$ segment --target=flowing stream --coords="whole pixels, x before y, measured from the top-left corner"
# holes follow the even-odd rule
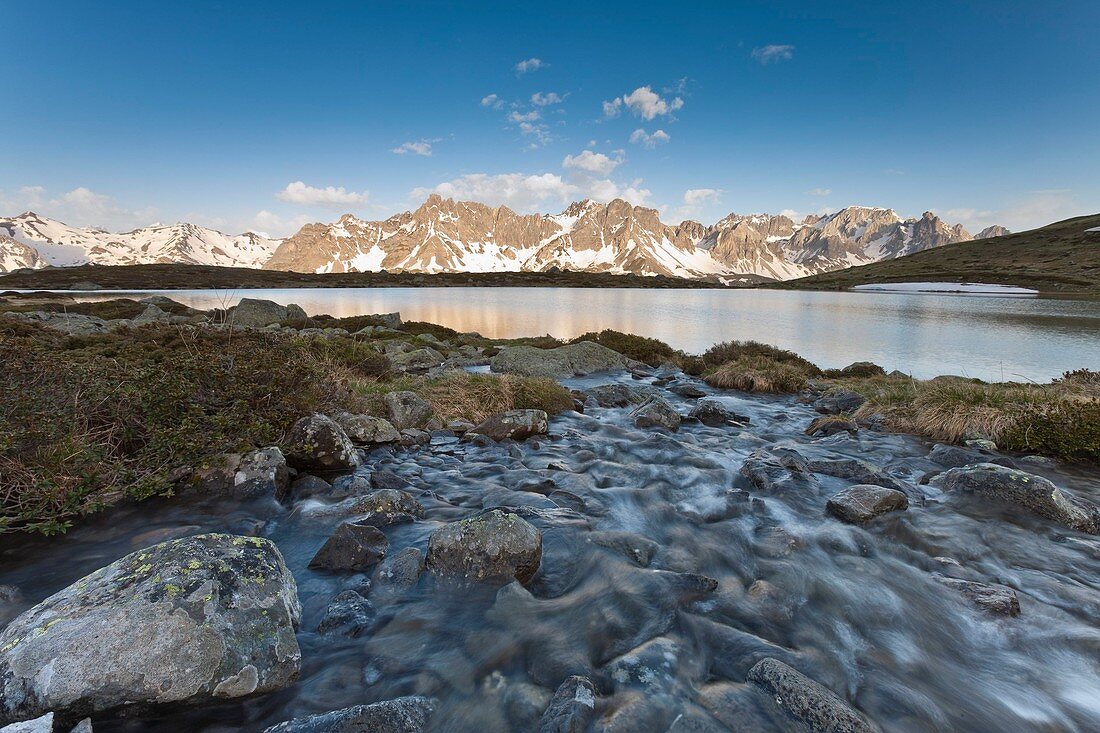
[[[932,445],[916,438],[872,432],[810,440],[801,431],[816,413],[791,398],[722,393],[700,386],[752,422],[744,428],[685,423],[677,433],[634,428],[626,409],[592,407],[552,419],[550,438],[480,447],[438,433],[426,447],[375,449],[359,473],[388,470],[408,480],[428,513],[422,522],[386,527],[390,554],[425,545],[432,529],[494,506],[515,507],[543,532],[542,568],[526,587],[458,589],[438,584],[429,572],[406,594],[366,591],[371,577],[317,573],[306,566],[341,518],[326,516],[323,500],[307,499],[284,507],[271,500],[242,503],[181,497],[124,507],[83,523],[59,539],[4,538],[0,583],[18,586],[22,594],[3,610],[7,618],[108,562],[167,538],[210,531],[254,533],[274,540],[294,574],[303,606],[301,679],[293,687],[260,698],[131,719],[95,720],[95,731],[257,731],[288,718],[411,694],[430,694],[440,700],[431,731],[533,731],[550,694],[568,674],[590,674],[604,696],[601,704],[632,722],[617,731],[795,730],[744,677],[761,657],[780,658],[832,689],[890,732],[1097,731],[1100,718],[1100,541],[1023,513],[967,500],[918,483],[924,472],[944,469],[927,458]],[[788,446],[816,459],[859,457],[906,483],[911,506],[858,528],[825,516],[826,499],[853,482],[822,475],[795,491],[758,492],[738,471],[751,451],[769,445]],[[373,627],[358,638],[316,632],[330,600],[345,588],[361,589],[378,611]],[[1016,618],[988,615],[936,580],[936,573],[1010,586],[1018,592],[1022,613]],[[1094,503],[1100,502],[1096,472],[1016,457],[1022,466]],[[649,565],[587,540],[594,529],[636,532],[658,543]],[[622,675],[623,660],[660,651],[660,664],[640,678]],[[638,386],[629,376],[605,374],[567,382],[581,390],[611,379]],[[738,512],[721,512],[731,488],[753,495]],[[717,591],[701,589],[698,574],[718,580]],[[692,400],[665,395],[684,414]]]

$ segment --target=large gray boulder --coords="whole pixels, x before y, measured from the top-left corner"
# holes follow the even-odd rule
[[[238,304],[229,310],[227,320],[232,326],[240,328],[260,328],[288,319],[288,308],[268,300],[248,298],[242,298]]]
[[[52,712],[31,720],[27,720],[9,724],[0,728],[0,733],[53,733],[54,727],[54,715]],[[80,726],[73,729],[75,733]],[[84,725],[83,720],[80,725]]]
[[[333,471],[350,469],[359,465],[360,459],[355,447],[345,432],[337,423],[327,416],[318,413],[301,419],[292,427],[285,444],[285,452],[288,462],[299,470],[312,471]]]
[[[400,434],[393,424],[382,418],[366,415],[341,412],[332,417],[334,421],[341,427],[352,441],[358,444],[392,443],[400,441]]]
[[[294,719],[266,729],[263,733],[419,733],[424,730],[437,703],[434,699],[420,696],[409,696],[367,705],[360,705],[331,712]]]
[[[287,491],[289,480],[287,462],[279,447],[268,447],[245,454],[241,459],[233,478],[233,495],[243,499],[259,498],[271,496],[282,497]]]
[[[494,509],[481,515],[449,524],[433,532],[429,539],[426,565],[429,569],[442,576],[480,582],[488,581],[506,584],[514,579],[524,583],[534,576],[541,562],[542,542],[540,531],[518,516]]]
[[[443,362],[445,357],[437,349],[426,347],[406,352],[397,353],[390,357],[390,361],[395,368],[406,370],[426,370],[439,365]]]
[[[541,349],[529,346],[518,346],[505,348],[491,360],[490,369],[496,372],[556,378],[582,376],[596,372],[630,368],[637,363],[617,352],[595,343],[586,341],[550,349]]]
[[[934,477],[929,483],[943,490],[964,492],[983,498],[1019,507],[1045,518],[1086,533],[1100,534],[1100,509],[1065,492],[1043,477],[992,463],[981,463],[968,466],[951,469]]]
[[[219,534],[205,534],[169,541],[126,556],[72,584],[20,615],[0,635],[0,723],[29,719],[49,711],[72,718],[128,706],[168,703],[197,704],[273,691],[292,683],[298,676],[301,657],[295,634],[301,616],[296,584],[276,546],[266,539]]]
[[[876,485],[861,484],[849,487],[838,493],[828,500],[827,505],[828,512],[845,522],[855,524],[863,524],[880,515],[892,511],[908,509],[908,497],[904,492]]]
[[[772,658],[766,658],[754,665],[748,673],[748,680],[767,692],[784,712],[804,724],[814,733],[878,733],[880,728],[830,690],[784,663]]]
[[[414,392],[406,391],[394,391],[386,394],[383,399],[390,422],[399,431],[411,428],[424,429],[434,417],[434,410],[430,404]]]
[[[672,431],[677,431],[681,423],[681,417],[675,408],[663,398],[655,396],[633,410],[630,414],[637,428],[662,428]]]
[[[478,435],[483,435],[495,441],[510,439],[520,441],[532,436],[547,433],[549,428],[548,422],[549,418],[545,411],[534,409],[520,409],[507,411],[493,415],[480,424],[469,430],[467,434]]]

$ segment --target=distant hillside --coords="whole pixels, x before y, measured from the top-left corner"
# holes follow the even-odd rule
[[[899,258],[802,278],[775,285],[777,287],[799,289],[846,289],[859,284],[910,282],[973,282],[1010,285],[1032,288],[1045,292],[1100,294],[1100,231],[1086,231],[1100,227],[1100,213],[1066,220],[1033,230],[995,237],[945,245]]]

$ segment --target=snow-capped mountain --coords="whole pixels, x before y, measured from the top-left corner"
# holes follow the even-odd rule
[[[116,265],[175,263],[248,267],[258,268],[268,260],[281,242],[253,232],[232,236],[208,228],[186,223],[146,227],[123,233],[111,233],[101,229],[74,227],[28,212],[15,217],[0,219],[0,233],[36,252],[36,262],[30,267],[87,265]],[[0,260],[0,272],[4,266]]]
[[[508,208],[431,196],[415,211],[399,213],[383,221],[366,221],[348,213],[331,224],[310,224],[283,241],[251,232],[233,236],[187,223],[147,227],[116,235],[96,228],[77,228],[31,213],[0,219],[0,273],[21,267],[171,263],[236,266],[318,273],[379,270],[431,273],[565,270],[732,280],[741,275],[789,279],[907,255],[922,250],[972,238],[961,225],[948,225],[929,211],[919,218],[903,219],[891,209],[853,206],[827,216],[810,216],[797,223],[785,215],[730,215],[709,227],[691,220],[672,226],[661,221],[658,211],[616,199],[606,204],[586,200],[572,204],[560,214],[519,214]],[[1002,226],[983,230],[983,237],[1008,233]]]
[[[402,213],[380,222],[363,221],[349,214],[332,224],[310,224],[283,242],[264,268],[312,272],[376,271],[451,272],[538,271],[557,269],[701,278],[745,274],[788,279],[901,256],[940,245],[972,238],[961,225],[950,226],[928,211],[920,219],[903,219],[890,209],[853,206],[824,217],[811,216],[797,224],[784,215],[729,215],[710,227],[689,220],[673,226],[660,221],[658,211],[616,199],[605,205],[587,200],[573,204],[559,215],[518,214],[508,209],[432,196],[415,211]]]

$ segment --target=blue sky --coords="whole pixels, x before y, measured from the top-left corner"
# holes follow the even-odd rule
[[[856,203],[891,207],[908,216],[930,209],[973,230],[996,221],[1018,230],[1100,208],[1100,2],[913,2],[488,3],[68,2],[57,0],[2,0],[5,46],[0,82],[9,102],[0,118],[0,215],[31,209],[76,224],[124,228],[183,219],[235,232],[250,228],[285,235],[305,221],[328,221],[347,211],[373,219],[413,206],[432,190],[529,211],[559,212],[571,199],[620,196],[658,208],[669,222],[689,217],[709,223],[730,212],[818,212]]]

